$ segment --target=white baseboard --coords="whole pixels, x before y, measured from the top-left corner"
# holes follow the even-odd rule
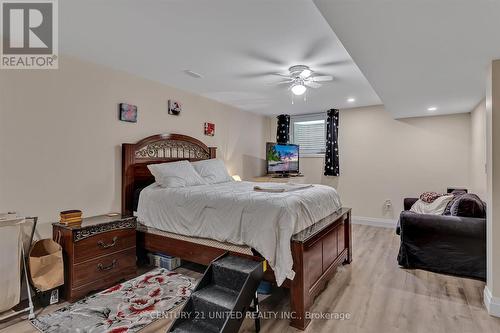
[[[366,217],[356,216],[352,216],[352,221],[350,221],[354,224],[367,225],[377,227],[391,228],[395,228],[397,224],[397,220],[393,219],[380,218]]]
[[[489,314],[496,317],[500,317],[500,298],[498,297],[494,297],[491,292],[487,286],[485,286],[484,291],[484,303],[487,310]]]

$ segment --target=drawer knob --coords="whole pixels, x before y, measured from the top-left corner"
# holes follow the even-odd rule
[[[103,264],[99,263],[97,266],[98,270],[101,271],[107,271],[113,269],[117,264],[117,259],[114,259],[111,264],[107,265],[108,266],[103,266]]]
[[[115,246],[118,238],[116,236],[112,238],[112,243],[108,244],[107,244],[103,241],[102,240],[97,242],[98,246],[104,249],[109,248]]]

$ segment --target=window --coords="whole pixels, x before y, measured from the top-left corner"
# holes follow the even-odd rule
[[[326,136],[325,131],[326,129],[325,124],[326,114],[309,114],[311,115],[291,116],[291,126],[290,130],[291,136],[291,142],[300,146],[300,154],[303,155],[325,154],[325,138]]]

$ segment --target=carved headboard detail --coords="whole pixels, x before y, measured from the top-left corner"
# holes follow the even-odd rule
[[[175,134],[163,134],[148,137],[134,144],[130,144],[126,143],[122,144],[122,214],[132,215],[133,209],[134,192],[137,188],[149,185],[154,182],[154,178],[147,167],[148,164],[163,163],[183,160],[194,161],[210,159],[216,157],[216,148],[207,146],[199,140],[185,135]]]
[[[150,143],[136,151],[135,154],[136,159],[163,158],[187,158],[206,159],[210,158],[210,153],[205,150],[201,147],[190,142],[184,141],[169,141],[162,140]]]

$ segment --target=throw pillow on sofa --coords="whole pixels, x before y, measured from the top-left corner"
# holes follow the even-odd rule
[[[464,194],[455,199],[450,209],[450,214],[453,216],[469,217],[482,218],[486,218],[486,206],[482,200],[478,196],[474,194]]]
[[[453,195],[445,195],[437,198],[432,203],[428,203],[420,199],[413,204],[410,211],[420,214],[431,214],[438,215],[442,215],[449,202],[453,199]]]

